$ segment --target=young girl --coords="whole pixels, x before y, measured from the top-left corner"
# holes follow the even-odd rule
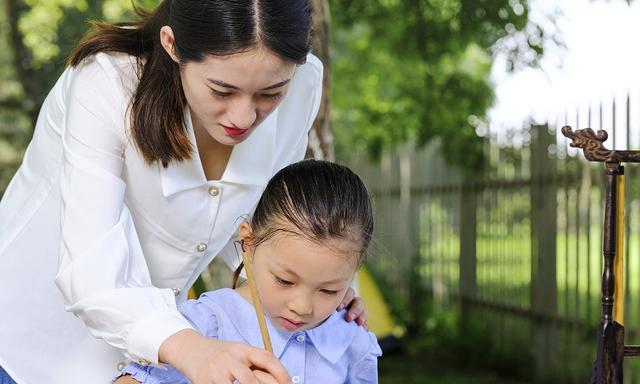
[[[345,310],[336,312],[365,255],[373,228],[371,203],[366,189],[359,177],[345,167],[324,161],[307,160],[285,167],[271,179],[258,204],[250,224],[246,222],[240,226],[240,246],[246,251],[254,269],[255,280],[265,315],[274,353],[288,370],[293,383],[377,383],[377,359],[381,352],[374,335],[356,324],[343,321]],[[199,299],[185,302],[179,310],[202,335],[219,340],[242,342],[258,347],[263,345],[248,286],[242,285],[235,289],[221,289],[203,294]],[[114,383],[174,383],[189,383],[186,377],[172,367],[155,367],[129,363]]]

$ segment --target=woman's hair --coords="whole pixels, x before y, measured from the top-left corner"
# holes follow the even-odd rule
[[[135,12],[141,17],[139,21],[114,24],[94,22],[92,30],[77,46],[68,59],[69,66],[77,66],[86,58],[101,52],[122,52],[144,60],[139,77],[139,82],[131,103],[132,135],[148,164],[159,160],[166,167],[170,161],[180,161],[190,157],[193,149],[184,128],[184,109],[186,101],[181,85],[179,65],[172,60],[160,43],[160,29],[166,25],[171,26],[175,39],[174,49],[181,65],[190,62],[200,62],[208,55],[221,56],[244,52],[260,46],[265,47],[283,59],[299,64],[303,64],[310,49],[311,13],[308,0],[163,0],[152,13],[136,8]]]
[[[270,180],[258,204],[251,220],[252,236],[252,246],[257,246],[279,233],[293,234],[321,244],[331,246],[332,240],[341,239],[350,241],[355,246],[348,251],[356,251],[358,264],[362,262],[366,256],[368,246],[371,239],[374,225],[371,201],[367,190],[361,179],[348,168],[331,162],[315,160],[304,160],[285,167]],[[234,287],[238,276],[243,266],[241,264],[234,274]]]

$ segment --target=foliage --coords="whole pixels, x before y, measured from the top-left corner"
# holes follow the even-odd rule
[[[543,53],[543,43],[548,36],[544,29],[528,20],[528,2],[524,0],[483,0],[477,1],[445,0],[331,0],[334,46],[333,68],[334,128],[338,156],[345,156],[355,150],[365,150],[375,159],[385,150],[410,139],[420,146],[439,138],[447,161],[475,170],[483,164],[482,141],[475,130],[485,122],[486,113],[493,101],[493,92],[489,77],[493,61],[499,54],[505,56],[510,69],[536,64]]]
[[[2,191],[17,168],[31,135],[40,106],[56,80],[64,69],[66,58],[77,42],[89,28],[87,20],[96,19],[111,21],[133,18],[132,0],[0,0],[4,12],[0,12],[0,189]],[[159,0],[136,0],[135,4],[144,8],[154,7]]]

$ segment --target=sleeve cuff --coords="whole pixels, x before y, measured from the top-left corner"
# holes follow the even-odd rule
[[[156,311],[137,322],[130,334],[127,341],[127,350],[125,354],[127,358],[142,365],[158,364],[158,352],[161,345],[168,337],[184,329],[194,329],[191,325],[178,311],[175,307]]]

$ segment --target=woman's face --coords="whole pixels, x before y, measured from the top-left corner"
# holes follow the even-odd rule
[[[194,129],[207,132],[214,140],[223,145],[235,145],[246,139],[252,132],[280,103],[286,94],[296,67],[295,63],[283,60],[267,49],[261,46],[246,52],[225,56],[207,56],[202,62],[191,62],[181,65],[181,79],[184,93],[190,109]],[[166,37],[161,32],[161,38],[166,49]]]

